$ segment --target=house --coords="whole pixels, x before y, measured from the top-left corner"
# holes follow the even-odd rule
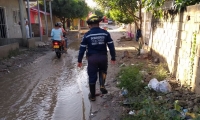
[[[23,43],[21,26],[19,24],[20,18],[24,21],[23,17],[27,17],[25,13],[25,6],[23,1],[21,0],[0,0],[0,17],[1,15],[0,24],[0,58],[7,57],[9,53],[9,51],[14,50],[19,48],[19,45],[22,45]],[[20,17],[20,13],[22,13],[21,15]],[[22,29],[25,30],[25,29],[26,28]]]
[[[25,24],[18,25],[21,20],[23,24],[24,18],[29,18],[29,12],[27,12],[26,10],[26,6],[25,1],[29,2],[34,1],[38,1],[36,0],[0,0],[0,17],[1,15],[0,24],[0,58],[8,56],[9,51],[14,50],[19,48],[19,46],[24,46],[29,47],[32,45],[29,43],[35,43],[31,41],[35,41],[32,39],[27,40],[26,35]],[[48,3],[51,4],[51,0],[45,0],[50,2]],[[40,38],[44,37],[41,34],[40,33]],[[33,46],[36,44],[32,44]],[[39,12],[42,13],[42,12],[43,11]],[[30,27],[31,29],[31,24]],[[29,11],[29,9],[27,10]],[[52,21],[51,19],[50,21]]]
[[[74,19],[72,24],[74,28],[78,28],[79,20],[80,19]],[[80,22],[80,27],[86,27],[87,26],[86,21],[81,19]],[[69,27],[68,25],[67,27]]]
[[[44,32],[46,31],[45,28],[46,30],[45,25],[45,15],[47,15],[47,18],[49,22],[46,23],[51,23],[50,20],[49,14],[50,16],[50,14],[46,12],[47,13],[43,12],[45,11],[39,10],[40,16],[40,21],[41,25],[39,27],[38,12],[37,6],[33,6],[35,7],[31,7],[30,10],[30,21],[32,28],[32,36],[37,37],[41,36],[40,35],[40,31],[37,30],[40,29],[41,29],[42,33],[42,35],[43,35],[47,34]],[[51,28],[51,24],[48,24],[48,28],[52,29]]]
[[[19,1],[20,0],[1,0],[0,3],[0,16],[2,16],[2,18],[0,20],[0,36],[1,40],[3,38],[22,38],[22,34],[21,32],[20,25],[18,23],[20,20],[19,2]],[[25,6],[24,1],[22,7],[25,16],[23,17],[27,17],[25,13]],[[0,44],[1,46],[1,42]],[[2,43],[2,40],[1,41]]]

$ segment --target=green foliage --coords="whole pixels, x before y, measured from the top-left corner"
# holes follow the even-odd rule
[[[163,12],[161,8],[161,7],[164,3],[165,0],[142,0],[143,7],[149,12],[152,12],[154,17],[159,18],[161,18],[163,16],[162,12]]]
[[[153,13],[154,17],[158,18],[162,18],[163,16],[164,9],[162,9],[162,6],[165,4],[163,3],[167,0],[142,0],[143,6],[146,10],[152,13]],[[199,0],[175,0],[174,2],[174,6],[175,10],[174,11],[178,10],[179,12],[184,9],[187,7],[185,6],[193,5],[199,2]]]
[[[60,19],[63,24],[66,24],[64,23],[68,21],[66,20],[70,20],[78,18],[84,18],[88,15],[89,11],[89,8],[85,2],[86,1],[78,0],[53,0],[52,3],[52,11],[53,15],[54,15]],[[43,3],[44,5],[43,0],[40,0],[42,5]],[[47,3],[47,7],[49,8],[49,6]]]
[[[160,81],[166,79],[168,75],[167,65],[165,64],[160,64],[154,68],[154,77],[158,80]]]
[[[59,18],[70,18],[68,19],[81,18],[86,17],[89,11],[89,7],[87,5],[84,1],[74,0],[54,0],[52,3],[52,10],[53,14],[57,16]]]
[[[194,32],[193,35],[192,47],[190,59],[190,76],[189,81],[191,82],[193,74],[194,64],[194,60],[196,53],[196,32]]]
[[[101,10],[97,9],[94,10],[95,15],[102,17],[104,16],[104,14]]]
[[[114,19],[114,20],[122,23],[126,23],[126,24],[134,22],[140,19],[138,18],[140,17],[138,17],[134,14],[138,11],[137,0],[102,0],[104,1],[100,0],[95,0],[99,6],[100,5],[102,8],[107,9],[108,9],[110,13],[112,19]]]
[[[111,10],[110,13],[111,18],[121,23],[125,23],[126,24],[134,22],[134,19],[130,16],[128,16],[123,13],[119,10]]]
[[[110,12],[108,12],[104,15],[108,18],[112,18],[113,19],[111,16]]]
[[[8,56],[8,58],[15,57],[16,56],[24,53],[24,51],[20,51],[19,49],[14,49],[16,50],[10,50]]]
[[[174,6],[176,10],[181,11],[181,10],[186,8],[186,6],[193,5],[199,2],[199,0],[175,0],[175,6]]]
[[[145,86],[144,83],[142,83],[143,78],[141,72],[140,74],[141,66],[134,65],[136,66],[130,66],[122,68],[119,74],[120,76],[119,75],[119,80],[120,82],[119,87],[122,88],[124,87],[125,88],[130,92],[136,94],[140,93],[138,92],[140,91],[145,88],[143,87]]]
[[[158,93],[151,91],[147,89],[143,89],[138,96],[134,97],[134,103],[130,107],[131,110],[135,110],[135,112],[136,114],[132,116],[127,115],[122,118],[124,120],[181,120],[181,116],[179,112],[175,110],[170,110],[169,107],[170,105],[163,100],[160,100],[156,97],[158,96],[162,97],[163,96],[158,94]]]

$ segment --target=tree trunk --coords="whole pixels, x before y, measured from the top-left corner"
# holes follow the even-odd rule
[[[81,21],[79,17],[78,22],[78,38],[80,38],[80,36],[81,32],[80,34],[81,30],[80,21]]]
[[[140,0],[139,14],[140,26],[140,28],[139,28],[141,31],[141,36],[140,41],[143,45],[144,44],[142,30],[142,1]]]
[[[70,28],[70,19],[67,19],[67,26],[69,30]]]

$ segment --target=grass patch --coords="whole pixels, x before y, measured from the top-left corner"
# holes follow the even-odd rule
[[[165,64],[154,65],[152,64],[147,65],[143,64],[138,64],[138,65],[123,67],[119,73],[118,78],[119,82],[118,86],[121,88],[126,88],[128,91],[128,95],[124,97],[126,98],[130,98],[134,101],[129,105],[125,107],[127,107],[131,110],[135,110],[135,115],[130,115],[126,114],[122,116],[122,120],[181,120],[181,116],[180,113],[173,110],[170,108],[174,105],[168,103],[164,100],[165,95],[162,93],[158,93],[152,90],[146,89],[145,89],[148,83],[142,82],[144,78],[140,71],[144,70],[148,73],[152,73],[152,78],[155,78],[154,77],[160,81],[166,79],[168,76],[168,72],[167,65]],[[159,96],[164,99],[160,99],[159,100],[158,96]]]
[[[23,53],[24,52],[22,52],[18,49],[14,49],[16,50],[10,50],[9,53],[8,58],[14,57]]]
[[[169,75],[168,76],[169,71],[167,65],[167,64],[162,63],[158,65],[150,64],[149,63],[147,67],[146,65],[146,70],[148,73],[152,73],[152,78],[155,78],[160,81],[166,79]]]

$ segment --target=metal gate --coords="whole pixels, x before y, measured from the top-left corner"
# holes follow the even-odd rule
[[[6,29],[7,31],[6,27],[5,14],[5,9],[2,7],[0,7],[0,38],[7,38],[7,32]]]

